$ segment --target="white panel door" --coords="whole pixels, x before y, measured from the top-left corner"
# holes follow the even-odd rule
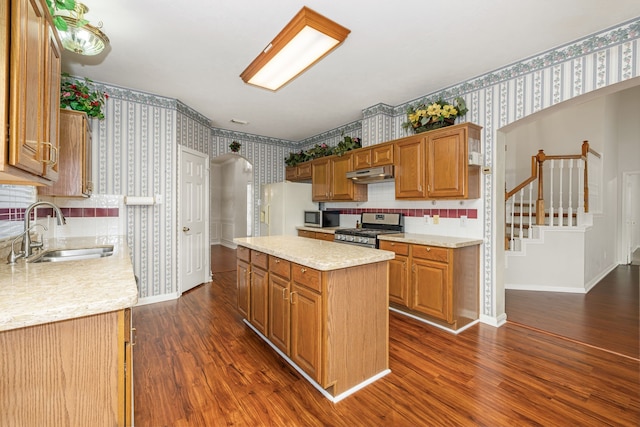
[[[182,147],[181,154],[181,175],[180,220],[179,229],[182,230],[180,253],[180,274],[181,282],[180,291],[184,292],[200,284],[210,280],[210,250],[208,234],[208,217],[209,213],[208,202],[208,157]]]

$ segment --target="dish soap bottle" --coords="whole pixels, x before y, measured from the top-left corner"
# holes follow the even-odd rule
[[[356,228],[359,229],[361,228],[360,222],[357,220],[356,223]]]

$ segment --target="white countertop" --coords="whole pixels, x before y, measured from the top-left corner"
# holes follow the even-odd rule
[[[478,245],[483,243],[482,239],[433,235],[406,233],[399,233],[397,234],[385,234],[377,236],[379,240],[393,241],[413,244],[428,245],[449,248],[459,248],[469,246]]]
[[[352,245],[293,236],[263,236],[260,237],[235,238],[234,242],[239,245],[285,259],[296,263],[323,271],[335,270],[394,259],[395,252],[368,248]]]
[[[8,330],[114,311],[133,306],[137,303],[138,293],[126,239],[123,235],[106,237],[50,239],[45,241],[44,249],[59,248],[78,248],[102,245],[114,245],[114,252],[111,256],[97,259],[29,264],[22,258],[13,265],[7,265],[5,259],[0,260],[0,320],[0,331]]]

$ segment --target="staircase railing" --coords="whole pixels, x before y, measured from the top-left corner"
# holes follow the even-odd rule
[[[579,214],[589,212],[589,184],[588,161],[590,157],[600,160],[601,155],[589,147],[588,141],[583,141],[580,154],[572,155],[547,155],[540,149],[536,155],[531,157],[531,175],[510,191],[505,191],[505,250],[518,250],[517,243],[524,239],[530,239],[534,237],[533,233],[534,225],[562,226],[573,227],[579,225]],[[549,179],[549,185],[545,187],[545,181]]]

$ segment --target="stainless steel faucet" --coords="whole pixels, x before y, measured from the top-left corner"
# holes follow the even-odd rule
[[[41,241],[32,242],[29,232],[30,228],[31,228],[30,221],[31,212],[37,207],[46,205],[52,207],[56,214],[58,226],[66,223],[66,219],[60,210],[55,204],[45,201],[40,201],[32,204],[25,209],[24,228],[24,236],[22,243],[21,251],[27,259],[32,253],[32,249],[43,247],[43,242]]]

